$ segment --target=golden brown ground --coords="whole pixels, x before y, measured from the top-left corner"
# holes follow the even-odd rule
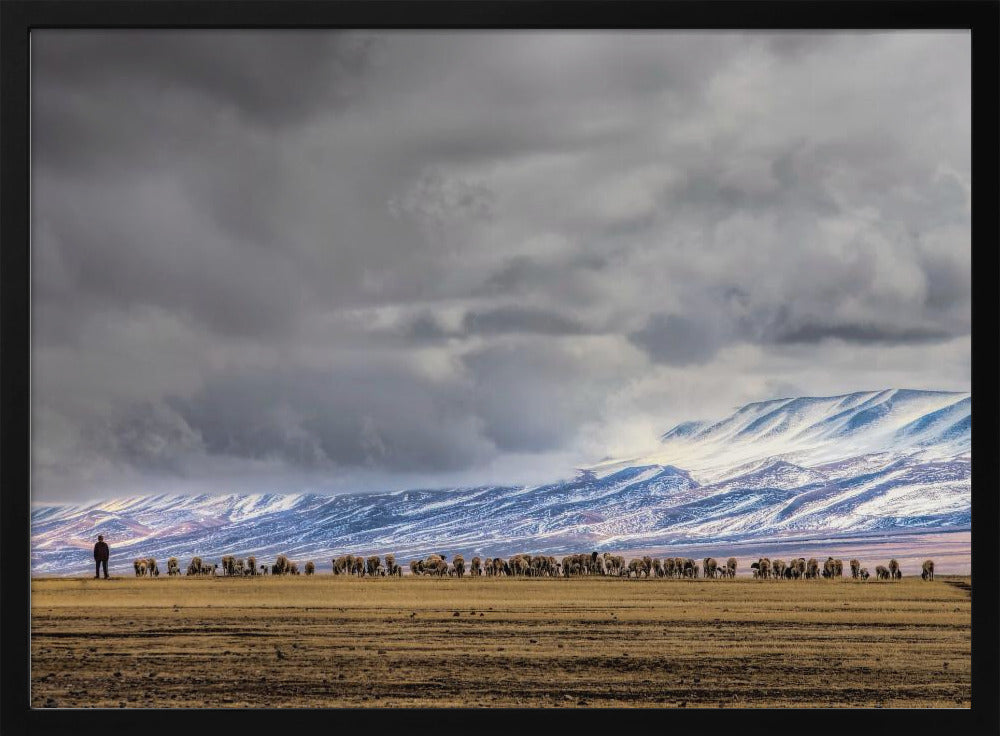
[[[969,707],[971,695],[971,612],[968,577],[905,578],[900,582],[704,580],[690,581],[602,579],[347,579],[329,576],[241,579],[37,579],[32,582],[31,699],[33,707],[384,707],[388,706],[555,707],[807,707]]]

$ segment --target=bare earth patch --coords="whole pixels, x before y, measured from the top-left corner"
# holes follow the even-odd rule
[[[39,579],[32,582],[31,701],[33,707],[766,707],[970,707],[971,690],[971,604],[967,578],[938,576],[934,583],[906,577],[901,582],[705,580],[543,579],[344,579],[331,576],[249,579]]]

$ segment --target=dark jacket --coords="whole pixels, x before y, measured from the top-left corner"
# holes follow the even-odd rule
[[[95,544],[94,551],[94,557],[95,561],[107,561],[109,558],[109,548],[106,542],[100,541]]]

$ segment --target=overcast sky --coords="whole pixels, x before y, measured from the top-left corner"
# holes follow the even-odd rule
[[[968,33],[420,32],[42,31],[32,32],[33,236],[33,501],[81,500],[153,492],[349,491],[544,481],[573,476],[574,467],[647,448],[679,421],[720,416],[751,400],[896,387],[955,390],[970,389],[970,38]]]

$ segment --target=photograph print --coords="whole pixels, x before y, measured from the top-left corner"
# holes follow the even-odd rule
[[[31,557],[30,707],[35,708],[971,708],[971,508],[971,34],[968,30],[880,31],[231,30],[47,28],[31,31]]]

